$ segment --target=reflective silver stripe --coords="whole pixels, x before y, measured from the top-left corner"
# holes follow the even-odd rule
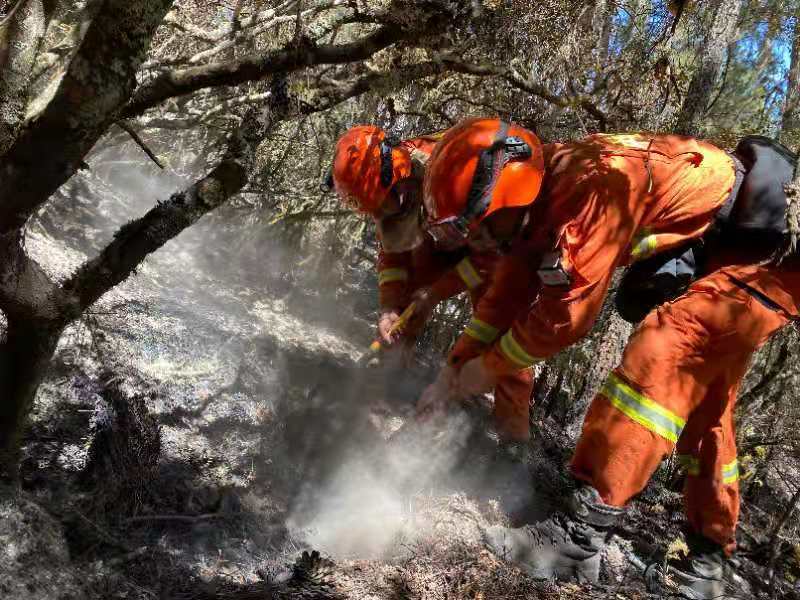
[[[465,329],[465,333],[471,337],[484,343],[488,344],[494,341],[499,333],[498,329],[483,321],[473,317]]]
[[[398,268],[388,268],[390,269],[385,269],[379,272],[379,285],[383,285],[387,283],[398,281],[406,281],[408,278],[408,273],[406,269]]]
[[[648,229],[643,229],[634,236],[633,245],[631,252],[631,256],[637,261],[648,257],[654,254],[657,249],[657,238],[655,234],[651,234]]]
[[[483,280],[478,273],[468,258],[465,258],[456,265],[456,271],[469,289],[475,288],[482,284]]]
[[[607,380],[600,392],[619,410],[635,421],[649,430],[674,443],[677,441],[685,424],[685,420],[637,391],[612,373]]]
[[[723,465],[722,470],[723,484],[730,484],[736,482],[739,478],[738,460],[735,459],[730,463]]]
[[[530,367],[535,363],[544,359],[535,357],[526,352],[522,346],[514,339],[512,331],[510,330],[500,339],[500,348],[508,360],[513,364],[521,369]]]

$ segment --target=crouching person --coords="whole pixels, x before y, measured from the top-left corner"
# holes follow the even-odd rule
[[[709,144],[688,137],[661,135],[595,135],[577,142],[541,146],[529,133],[526,153],[508,154],[517,141],[509,138],[508,125],[493,119],[468,121],[450,131],[438,145],[428,165],[424,190],[431,232],[491,240],[509,249],[476,309],[474,317],[497,331],[492,340],[465,359],[464,335],[455,348],[459,354],[424,393],[418,407],[423,411],[491,387],[498,377],[531,367],[585,336],[598,315],[615,269],[673,251],[704,236],[721,216],[729,218],[745,162]],[[601,554],[606,538],[632,497],[642,490],[661,461],[676,448],[688,466],[686,509],[691,530],[689,559],[672,567],[672,578],[686,598],[718,598],[723,592],[723,566],[735,547],[734,536],[739,504],[733,414],[737,390],[753,352],[780,328],[797,318],[800,299],[800,272],[795,258],[778,267],[763,263],[761,253],[722,249],[704,276],[690,285],[678,298],[649,313],[630,340],[622,360],[591,405],[570,468],[579,484],[563,509],[543,521],[518,528],[492,528],[485,532],[486,545],[499,556],[515,562],[533,578],[594,582],[598,580]],[[507,302],[519,305],[519,293],[526,309],[504,328],[500,317]],[[658,591],[666,590],[664,573],[650,569],[650,585]],[[533,177],[542,181],[535,194],[511,181]]]

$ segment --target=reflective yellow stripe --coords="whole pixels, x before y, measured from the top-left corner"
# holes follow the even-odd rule
[[[699,476],[700,472],[700,466],[699,459],[693,456],[689,455],[678,455],[678,460],[681,465],[687,470],[688,475],[695,476]]]
[[[488,344],[494,341],[499,333],[498,329],[476,318],[473,317],[465,329],[465,333],[481,342]]]
[[[477,288],[483,281],[483,280],[473,266],[469,258],[465,258],[455,266],[457,272],[469,289]]]
[[[513,364],[521,369],[529,367],[535,363],[544,359],[535,357],[527,353],[522,347],[514,338],[511,329],[500,339],[500,348],[508,360]]]
[[[408,273],[406,269],[398,268],[391,268],[380,271],[379,276],[379,286],[396,281],[406,281],[408,278]]]
[[[674,443],[677,441],[685,424],[685,420],[638,392],[612,373],[607,380],[600,393],[606,397],[616,408],[633,420],[649,430]]]
[[[739,478],[738,460],[734,459],[731,463],[723,465],[722,471],[723,483],[726,484],[731,484],[737,481]]]
[[[631,255],[636,261],[646,258],[654,254],[657,249],[657,239],[655,234],[651,234],[647,229],[643,229],[634,237]]]

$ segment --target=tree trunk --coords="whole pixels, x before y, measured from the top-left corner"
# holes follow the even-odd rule
[[[0,475],[4,472],[13,479],[17,476],[19,448],[25,421],[30,411],[36,392],[51,358],[62,330],[61,326],[37,320],[21,321],[9,320],[4,342],[0,343],[0,415]]]
[[[64,183],[81,167],[86,156],[97,141],[117,119],[119,111],[131,96],[136,86],[136,73],[144,59],[153,34],[171,5],[173,0],[106,0],[89,27],[52,100],[36,121],[25,128],[3,157],[3,167],[0,171],[0,230],[4,233],[22,228],[30,216]]]
[[[610,46],[611,34],[613,27],[613,20],[615,13],[615,5],[611,2],[607,0],[599,0],[597,4],[595,11],[593,28],[597,36],[595,44],[595,53],[598,63],[601,68],[605,67],[608,63]]]
[[[800,126],[800,10],[795,17],[790,68],[788,74],[787,87],[783,110],[780,133],[780,139],[783,140],[789,135],[795,132]]]
[[[718,0],[708,4],[710,27],[702,48],[698,49],[698,64],[690,83],[688,91],[678,114],[675,128],[676,132],[688,135],[696,135],[699,131],[701,121],[713,96],[713,90],[723,68],[728,47],[736,35],[738,20],[742,6],[742,0]]]

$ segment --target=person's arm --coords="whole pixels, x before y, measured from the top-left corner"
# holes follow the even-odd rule
[[[614,271],[628,251],[636,224],[632,216],[623,209],[627,188],[614,189],[609,183],[609,176],[600,170],[593,170],[591,166],[583,165],[579,169],[568,169],[549,199],[555,208],[550,228],[555,235],[553,251],[546,260],[540,260],[538,267],[541,289],[536,299],[527,309],[516,315],[514,322],[492,345],[484,357],[485,367],[495,376],[518,371],[548,358],[579,340],[589,331],[602,307]],[[549,270],[541,270],[545,267],[556,267]]]
[[[487,274],[489,281],[485,283],[486,288],[473,310],[473,316],[451,351],[447,362],[457,370],[467,361],[479,355],[496,340],[499,334],[510,326],[515,316],[531,303],[539,288],[534,266],[539,255],[526,244],[520,244],[513,252],[496,260]]]
[[[512,373],[529,367],[548,358],[579,340],[588,333],[601,309],[613,271],[611,264],[607,276],[598,281],[586,282],[563,289],[545,286],[527,313],[513,324],[491,347],[484,355],[485,366],[495,376]]]
[[[453,267],[447,271],[431,285],[431,289],[435,296],[441,301],[467,291],[474,292],[486,284],[490,274],[494,259],[483,255],[470,254],[462,259]]]
[[[411,252],[389,253],[380,248],[377,266],[378,271],[379,303],[382,310],[402,310],[408,305],[410,293],[409,286],[409,279],[411,275]]]
[[[411,294],[411,301],[416,304],[416,309],[405,330],[411,333],[416,333],[426,323],[437,304],[447,299],[466,291],[473,295],[477,294],[486,284],[497,257],[479,254],[472,254],[463,258],[454,266],[444,271],[429,287],[416,290]]]

